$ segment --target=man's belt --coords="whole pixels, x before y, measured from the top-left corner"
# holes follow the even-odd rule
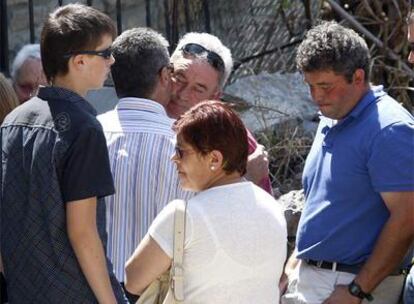
[[[354,274],[358,274],[363,265],[364,264],[359,264],[351,265],[333,262],[321,261],[309,260],[311,259],[305,259],[304,261],[309,265],[324,269],[335,271],[345,272]],[[397,269],[388,275],[395,276],[408,273],[408,269]]]

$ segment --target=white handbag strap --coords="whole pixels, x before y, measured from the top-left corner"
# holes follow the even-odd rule
[[[174,218],[174,248],[172,266],[172,287],[174,294],[175,299],[178,301],[184,301],[184,290],[183,263],[184,246],[185,234],[185,218],[186,214],[187,202],[180,199],[176,207]]]

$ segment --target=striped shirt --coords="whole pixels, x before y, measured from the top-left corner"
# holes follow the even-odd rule
[[[175,134],[171,128],[174,121],[168,117],[162,105],[151,100],[134,98],[122,98],[114,110],[98,116],[98,119],[102,124],[107,142],[111,168],[114,179],[116,194],[106,198],[107,206],[107,228],[108,234],[107,253],[113,264],[115,273],[119,281],[124,281],[124,268],[126,262],[146,233],[153,220],[156,216],[169,201],[178,198],[188,199],[192,194],[181,189],[175,166],[170,159],[174,152],[175,142]]]

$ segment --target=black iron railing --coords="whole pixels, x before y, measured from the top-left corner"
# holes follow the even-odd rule
[[[0,1],[0,71],[4,71],[6,75],[9,75],[9,60],[8,39],[8,34],[7,9],[7,5],[6,1]]]
[[[164,0],[165,31],[165,35],[169,41],[171,48],[175,46],[179,37],[178,8],[179,4],[183,5],[185,21],[185,31],[191,31],[190,8],[190,1],[186,0]],[[0,0],[0,71],[9,76],[9,64],[10,60],[9,45],[9,39],[8,35],[9,31],[8,16],[8,0]],[[28,43],[36,43],[35,38],[35,31],[34,8],[33,0],[28,0],[29,28],[29,39]],[[211,31],[210,25],[209,4],[209,0],[201,0],[204,13],[204,29],[207,33]],[[122,33],[122,4],[121,0],[116,0],[116,20],[118,33]],[[146,26],[150,27],[153,25],[151,19],[151,3],[155,3],[150,0],[145,0],[146,14]],[[69,1],[57,0],[58,5],[61,6],[68,3]],[[86,4],[93,7],[93,0],[87,0]]]

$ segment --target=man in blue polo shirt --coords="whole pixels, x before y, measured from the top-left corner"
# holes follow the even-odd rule
[[[303,176],[306,204],[298,227],[296,256],[299,260],[290,259],[286,270],[289,280],[288,290],[283,297],[282,303],[336,303],[363,303],[367,302],[392,304],[398,302],[404,280],[403,268],[407,266],[403,261],[414,238],[414,118],[380,87],[369,86],[369,51],[364,40],[353,31],[333,22],[324,22],[309,31],[298,49],[297,63],[322,114],[320,124],[311,150],[306,161]]]

